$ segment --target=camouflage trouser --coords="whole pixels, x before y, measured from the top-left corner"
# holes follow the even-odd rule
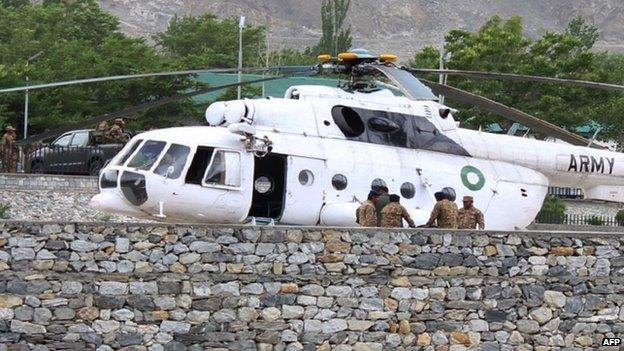
[[[17,172],[17,155],[13,152],[3,152],[2,155],[2,164],[1,171],[5,173],[13,173]]]

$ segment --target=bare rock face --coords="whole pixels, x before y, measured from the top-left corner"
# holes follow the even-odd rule
[[[539,38],[546,31],[557,31],[563,29],[572,18],[580,15],[598,27],[601,33],[597,48],[624,52],[624,35],[621,30],[624,19],[624,7],[616,0],[598,0],[589,2],[581,0],[554,0],[519,2],[513,0],[358,0],[352,2],[347,22],[351,25],[355,46],[368,48],[375,52],[397,52],[405,61],[423,46],[429,44],[439,45],[447,31],[457,28],[475,30],[494,14],[504,17],[519,15],[523,17],[528,35]],[[320,0],[147,0],[143,1],[125,0],[100,0],[101,7],[119,18],[124,31],[131,35],[151,39],[154,34],[165,30],[170,19],[175,15],[197,15],[210,12],[221,18],[245,16],[250,24],[267,26],[271,48],[284,46],[302,48],[316,44],[320,35]]]

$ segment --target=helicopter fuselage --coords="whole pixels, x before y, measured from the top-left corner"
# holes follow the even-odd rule
[[[618,153],[462,129],[458,127],[447,107],[432,101],[417,101],[395,96],[388,89],[369,93],[347,92],[341,89],[315,86],[299,86],[289,88],[284,99],[265,99],[219,102],[210,106],[205,116],[211,127],[191,127],[156,130],[136,135],[100,174],[100,193],[92,199],[92,205],[109,212],[163,220],[217,223],[241,223],[250,218],[268,218],[284,224],[354,226],[356,209],[365,198],[372,185],[386,185],[392,193],[397,193],[417,224],[425,224],[435,203],[433,192],[450,187],[459,198],[468,194],[475,198],[475,206],[484,212],[487,229],[507,229],[524,228],[533,221],[541,206],[549,185],[580,186],[597,198],[623,201],[620,188],[623,183],[622,157]]]

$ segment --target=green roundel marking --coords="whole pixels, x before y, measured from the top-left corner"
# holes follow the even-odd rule
[[[482,189],[485,183],[485,178],[483,174],[480,170],[475,167],[471,166],[464,166],[461,171],[461,178],[463,185],[467,187],[469,190],[476,191]],[[471,182],[468,178],[469,174],[475,174],[478,179],[476,182]]]

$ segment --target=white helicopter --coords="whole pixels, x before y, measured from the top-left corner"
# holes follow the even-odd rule
[[[212,103],[205,112],[208,126],[160,129],[138,134],[100,173],[100,193],[92,198],[90,205],[106,212],[173,222],[242,223],[260,220],[273,223],[303,225],[356,226],[356,210],[372,186],[385,184],[392,193],[397,193],[417,224],[425,224],[435,203],[433,193],[442,189],[457,196],[471,195],[484,214],[487,229],[504,230],[523,228],[532,222],[540,209],[549,186],[581,187],[586,198],[624,202],[624,154],[588,147],[592,142],[534,117],[484,98],[454,88],[416,79],[410,70],[394,66],[395,55],[372,56],[363,50],[354,50],[334,57],[327,55],[318,56],[322,63],[314,68],[315,73],[346,74],[350,77],[344,85],[335,87],[301,85],[289,87],[283,98],[233,100]],[[557,143],[459,128],[452,115],[454,109],[439,103],[432,90],[494,112],[567,142]],[[494,78],[549,80],[571,84],[575,81],[497,74]],[[432,70],[438,72],[492,78],[490,73]],[[384,75],[391,84],[374,80]],[[582,82],[597,87],[602,83]],[[608,86],[612,89],[624,89],[619,86]]]

